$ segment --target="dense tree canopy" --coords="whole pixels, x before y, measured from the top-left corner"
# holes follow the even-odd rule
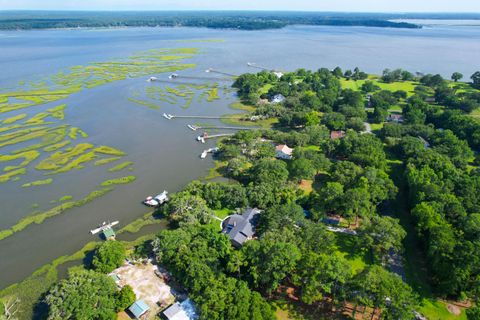
[[[62,280],[51,289],[45,298],[45,300],[49,308],[48,319],[54,320],[75,319],[92,319],[113,320],[117,318],[116,311],[116,301],[115,297],[116,289],[116,284],[110,277],[93,271],[80,271],[70,275],[68,279]]]
[[[126,255],[126,251],[124,246],[121,242],[115,241],[107,241],[102,243],[95,253],[92,263],[93,268],[99,272],[104,273],[109,273],[124,263]]]

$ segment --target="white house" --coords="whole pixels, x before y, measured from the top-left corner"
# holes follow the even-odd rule
[[[276,146],[276,158],[288,160],[292,159],[292,157],[293,149],[288,147],[286,144],[284,145],[280,145]]]
[[[281,103],[285,101],[285,97],[281,94],[278,94],[273,97],[273,98],[270,102],[274,104],[276,104]]]

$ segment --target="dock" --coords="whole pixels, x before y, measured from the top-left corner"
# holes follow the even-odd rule
[[[115,221],[110,223],[104,222],[103,223],[98,226],[100,227],[90,230],[90,233],[93,235],[111,228],[119,223],[119,221]]]
[[[163,113],[163,117],[169,120],[175,119],[175,118],[194,119],[235,119],[238,117],[219,116],[212,116],[192,115],[175,115]]]
[[[214,153],[218,152],[219,148],[215,147],[216,148],[211,148],[203,151],[201,155],[200,156],[201,159],[205,159],[209,152],[210,153]]]
[[[225,137],[231,136],[235,135],[232,133],[226,133],[228,134],[223,134],[209,135],[205,135],[199,136],[197,137],[197,141],[202,142],[200,143],[205,143],[206,140],[209,139]]]
[[[221,71],[211,68],[208,69],[204,71],[207,73],[215,73],[231,77],[238,77],[238,75],[233,74]]]
[[[254,128],[248,127],[241,127],[223,126],[202,126],[190,125],[190,124],[186,126],[193,131],[195,131],[201,129],[216,129],[235,130],[254,130]]]

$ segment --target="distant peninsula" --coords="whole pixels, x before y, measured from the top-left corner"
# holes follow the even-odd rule
[[[279,29],[291,25],[334,26],[355,26],[393,28],[422,28],[414,23],[389,21],[394,18],[404,18],[406,16],[378,14],[356,13],[331,13],[309,12],[258,12],[236,11],[187,11],[177,12],[169,11],[131,12],[110,12],[46,11],[2,11],[0,15],[0,30],[50,29],[57,28],[144,27],[202,27],[218,29],[258,30],[269,29]]]

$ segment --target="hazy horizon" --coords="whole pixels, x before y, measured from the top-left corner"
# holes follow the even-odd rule
[[[164,1],[160,2],[153,0],[85,0],[81,1],[73,0],[48,0],[40,2],[33,0],[18,0],[14,2],[9,0],[0,0],[0,11],[22,10],[69,11],[293,11],[326,12],[367,13],[480,13],[480,1],[466,0],[461,0],[453,2],[449,0],[425,0],[421,2],[414,0],[407,0],[395,2],[388,2],[381,0],[328,0],[324,1],[298,0],[294,3],[286,0],[261,0],[254,4],[250,4],[240,0],[232,0],[228,2],[218,0],[198,1],[190,0]]]

